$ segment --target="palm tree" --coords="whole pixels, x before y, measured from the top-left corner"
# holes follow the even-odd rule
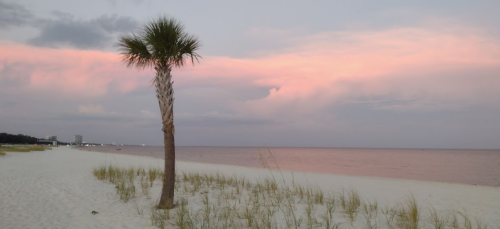
[[[188,60],[193,63],[202,57],[195,52],[201,47],[200,43],[196,37],[188,34],[184,31],[184,27],[180,22],[173,18],[162,16],[147,24],[139,34],[124,35],[119,38],[118,45],[121,51],[122,59],[129,67],[136,67],[142,69],[149,67],[153,67],[156,71],[156,75],[153,81],[155,87],[161,113],[163,126],[165,154],[165,168],[162,192],[159,204],[159,208],[164,209],[171,209],[174,205],[175,165],[175,148],[174,135],[175,129],[173,121],[173,83],[171,73],[172,67],[183,67]]]

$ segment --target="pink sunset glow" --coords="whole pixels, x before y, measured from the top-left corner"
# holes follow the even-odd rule
[[[173,69],[176,126],[179,130],[179,145],[212,145],[255,146],[265,144],[277,146],[378,147],[498,148],[500,97],[500,30],[497,24],[499,3],[476,4],[465,1],[436,3],[419,1],[389,2],[358,1],[288,2],[284,8],[282,3],[254,2],[248,4],[229,2],[202,3],[197,10],[182,2],[143,1],[123,2],[111,0],[78,5],[54,1],[41,3],[33,0],[13,1],[0,0],[0,107],[0,131],[44,136],[48,134],[66,136],[65,141],[75,134],[93,136],[95,141],[119,141],[140,144],[162,144],[163,139],[157,136],[160,113],[152,82],[156,70],[127,67],[121,60],[116,44],[120,35],[138,34],[152,18],[164,14],[177,18],[185,27],[185,32],[198,38],[202,47],[197,51],[202,57],[199,62]]]
[[[116,85],[116,91],[123,93],[132,91],[138,87],[148,85],[148,77],[154,76],[150,70],[140,72],[134,69],[127,69],[125,65],[120,62],[119,54],[95,51],[65,50],[40,48],[28,46],[11,42],[0,42],[0,68],[4,69],[8,66],[16,69],[10,70],[17,73],[25,74],[28,79],[26,83],[22,85],[21,90],[39,91],[47,94],[68,95],[81,97],[96,98],[106,95],[109,91],[112,84]]]
[[[412,109],[439,108],[439,105],[431,107],[425,105],[430,105],[426,99],[442,102],[452,102],[474,100],[478,94],[499,85],[498,68],[500,61],[500,50],[499,43],[482,33],[471,35],[471,30],[463,28],[450,31],[429,30],[414,28],[401,28],[384,31],[327,33],[311,36],[296,40],[295,45],[276,55],[246,60],[216,57],[205,58],[200,66],[179,72],[183,81],[187,78],[191,80],[197,80],[201,78],[222,79],[222,83],[226,82],[228,86],[238,83],[273,87],[266,98],[238,103],[237,108],[257,114],[275,113],[284,107],[286,113],[299,111],[313,112],[340,99],[347,99],[358,96],[374,96],[390,94],[401,99],[415,99],[422,100],[419,108],[412,104],[406,108]],[[487,79],[475,80],[473,76],[465,79],[455,75],[464,71],[485,71],[477,74],[488,74]]]
[[[499,77],[489,77],[485,82],[477,82],[477,87],[471,87],[464,79],[456,78],[453,73],[469,70],[497,71],[500,63],[500,49],[498,42],[479,32],[471,36],[471,30],[464,28],[451,31],[428,30],[416,28],[401,28],[382,31],[323,33],[292,40],[294,44],[280,53],[253,59],[239,59],[226,57],[206,56],[194,68],[189,65],[181,70],[175,69],[173,73],[176,84],[187,86],[200,80],[213,81],[221,88],[239,85],[249,85],[270,87],[269,95],[263,99],[244,101],[237,101],[232,105],[234,109],[261,115],[277,113],[282,109],[288,113],[292,109],[298,112],[312,112],[340,100],[358,96],[372,96],[392,94],[400,98],[426,99],[418,96],[425,94],[435,100],[455,101],[469,99],[485,87],[491,87],[500,81]],[[7,65],[15,67],[17,72],[24,72],[30,77],[23,89],[38,91],[95,98],[106,95],[114,87],[120,93],[130,92],[140,87],[148,87],[154,74],[151,69],[141,70],[126,67],[121,61],[118,54],[95,51],[64,50],[37,48],[10,42],[0,42],[0,62],[4,69]],[[433,82],[448,82],[442,85]]]

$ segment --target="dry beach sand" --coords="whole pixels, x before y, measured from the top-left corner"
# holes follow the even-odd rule
[[[142,200],[124,203],[119,200],[112,185],[97,180],[92,173],[93,169],[104,164],[111,164],[119,166],[161,167],[163,162],[159,159],[145,157],[83,151],[67,147],[56,147],[51,150],[27,153],[8,153],[0,158],[0,229],[34,228],[157,228],[151,225],[149,206],[159,198],[159,189],[152,190],[150,202]],[[355,188],[362,198],[368,200],[377,200],[380,205],[389,205],[396,204],[412,194],[422,208],[431,206],[443,211],[450,209],[465,211],[472,217],[478,217],[495,229],[500,223],[500,187],[493,187],[406,180],[295,172],[282,171],[283,175],[274,172],[287,181],[305,185],[318,186],[325,191]],[[244,176],[251,181],[263,179],[270,176],[270,170],[236,166],[181,162],[177,162],[177,171],[219,172],[228,176]],[[138,214],[138,209],[143,209],[145,214]],[[92,210],[100,213],[95,215],[91,214]]]

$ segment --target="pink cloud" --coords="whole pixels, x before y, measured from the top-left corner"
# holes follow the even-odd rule
[[[217,79],[229,87],[235,84],[247,84],[273,87],[266,98],[235,103],[235,110],[260,115],[293,114],[307,114],[314,113],[337,102],[362,97],[375,97],[388,96],[394,99],[414,101],[410,104],[397,106],[398,110],[434,109],[456,107],[469,103],[491,102],[491,97],[498,98],[500,94],[496,88],[500,83],[500,41],[477,29],[451,27],[446,29],[422,28],[402,28],[379,31],[341,32],[324,33],[291,40],[292,45],[278,54],[252,59],[237,59],[225,57],[210,57],[203,59],[202,65],[179,72],[183,83],[187,83],[204,78]]]
[[[445,28],[401,28],[378,31],[331,32],[287,40],[291,46],[274,54],[248,59],[214,56],[206,56],[194,67],[173,70],[175,85],[189,86],[195,84],[212,83],[221,89],[238,86],[263,86],[271,88],[265,98],[245,101],[229,100],[228,105],[237,113],[266,116],[295,114],[302,115],[314,114],[333,104],[364,98],[389,97],[396,100],[413,102],[380,109],[414,110],[459,107],[464,103],[489,102],[488,98],[498,98],[500,94],[497,89],[500,84],[500,42],[479,29],[449,27]],[[0,71],[10,68],[18,72],[25,72],[28,78],[22,85],[21,89],[69,97],[76,96],[88,98],[98,98],[111,93],[125,93],[141,87],[149,87],[154,73],[152,69],[140,70],[128,68],[121,62],[118,54],[94,51],[60,50],[37,48],[0,40]],[[0,80],[12,80],[12,76],[0,75]]]
[[[45,95],[49,95],[96,98],[103,96],[113,90],[119,93],[128,92],[136,88],[150,84],[150,79],[154,76],[151,70],[141,71],[129,69],[121,62],[118,54],[95,51],[68,50],[50,49],[33,47],[11,42],[0,41],[0,71],[8,69],[13,76],[1,75],[0,79],[9,77],[11,81],[23,74],[27,79],[25,83],[15,90],[28,90],[32,92],[39,92]]]
[[[100,114],[104,113],[104,111],[101,105],[93,104],[83,104],[78,106],[78,112],[82,113],[93,114]]]

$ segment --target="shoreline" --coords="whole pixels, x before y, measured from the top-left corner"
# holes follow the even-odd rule
[[[119,202],[112,187],[95,179],[92,175],[92,168],[106,164],[128,167],[135,166],[162,168],[164,160],[145,156],[129,155],[85,151],[63,147],[54,147],[52,150],[19,154],[11,153],[0,158],[0,197],[0,228],[95,228],[99,227],[112,228],[154,228],[147,216],[138,216],[132,205]],[[472,215],[482,219],[493,227],[500,225],[497,218],[500,213],[500,188],[496,187],[399,179],[311,173],[303,172],[273,171],[272,173],[289,184],[293,183],[318,187],[326,191],[332,190],[355,189],[366,200],[376,200],[382,204],[397,204],[412,194],[422,207],[432,206],[439,210],[447,211],[449,209],[465,210]],[[272,175],[268,169],[178,161],[176,165],[178,172],[220,173],[229,176],[243,176],[251,181],[262,180]],[[93,210],[100,211],[99,215],[94,216],[89,213]],[[153,193],[152,202],[159,198],[158,193]]]
[[[298,168],[292,168],[286,167],[286,162],[287,158],[285,158],[284,166],[280,162],[280,158],[278,158],[278,165],[281,167],[281,171],[285,171],[297,173],[307,173],[322,174],[339,175],[356,177],[377,178],[381,178],[403,180],[443,183],[452,184],[460,184],[476,186],[500,187],[499,181],[500,177],[496,178],[496,177],[491,178],[488,182],[480,181],[473,182],[470,178],[467,180],[461,180],[457,178],[452,179],[443,177],[437,178],[428,177],[432,174],[428,174],[423,177],[409,177],[410,171],[402,171],[405,175],[399,175],[397,171],[393,174],[388,174],[387,171],[376,174],[365,174],[369,171],[359,172],[345,172],[325,171],[325,169],[315,170],[304,170],[304,167]],[[131,150],[125,150],[126,152],[121,153],[119,152],[109,151],[109,149],[122,148],[118,146],[114,147],[106,146],[110,148],[107,150],[94,149],[94,147],[71,147],[78,150],[92,152],[96,152],[108,154],[129,155],[160,159],[164,158],[155,153],[143,154],[147,151],[141,151],[142,146],[131,146],[138,150],[139,154],[133,154],[127,151]],[[194,163],[211,164],[224,166],[229,165],[240,166],[248,168],[253,168],[262,169],[262,165],[260,163],[256,164],[253,163],[249,164],[241,163],[241,161],[233,163],[222,160],[222,162],[215,162],[211,160],[201,162],[199,157],[191,160],[187,160],[179,159],[178,155],[176,161],[180,161]],[[259,161],[253,157],[256,155],[252,155],[251,159],[247,155],[247,159],[256,161]],[[268,156],[265,152],[263,156]],[[218,146],[213,148],[219,148]],[[248,148],[247,146],[242,148]],[[275,165],[270,167],[276,167]]]
[[[430,183],[451,185],[464,186],[492,188],[500,190],[500,186],[479,185],[475,184],[456,183],[452,182],[438,181],[432,181],[412,179],[392,178],[387,177],[369,176],[363,176],[344,174],[337,174],[317,172],[309,172],[294,170],[289,170],[283,169],[279,170],[275,169],[270,169],[274,172],[279,173],[279,171],[289,174],[293,173],[296,174],[304,174],[323,176],[327,176],[344,177],[347,179],[351,178],[355,179],[359,178],[392,181],[408,182],[419,183]],[[227,167],[229,170],[234,169],[242,168],[252,170],[261,171],[259,172],[265,171],[269,174],[269,169],[249,166],[214,163],[207,162],[207,163],[192,161],[176,160],[176,164],[187,165],[194,167],[203,167],[208,168],[214,171],[221,167]],[[135,155],[115,153],[84,150],[73,148],[79,151],[90,152],[107,155],[107,154],[116,155],[121,155],[131,157],[137,157],[147,159],[152,159],[157,160],[163,162],[164,159],[162,158],[155,157],[143,155]]]

